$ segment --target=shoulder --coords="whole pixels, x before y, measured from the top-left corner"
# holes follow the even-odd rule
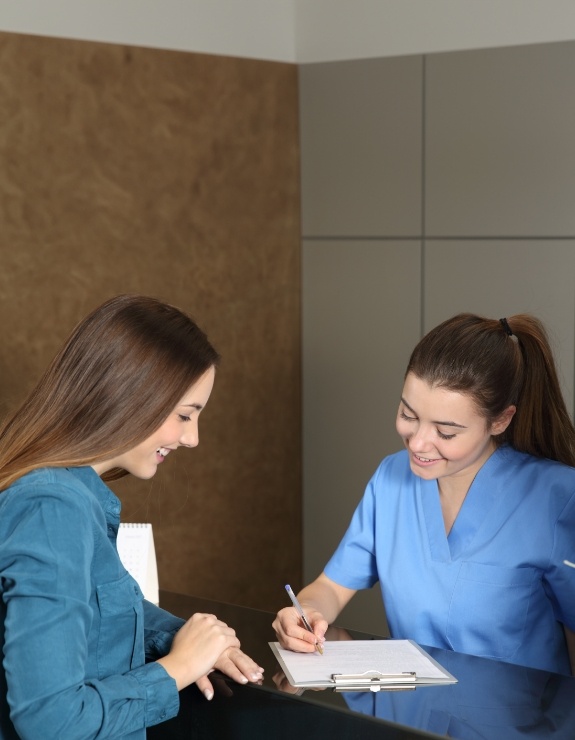
[[[534,456],[524,452],[520,452],[509,446],[505,446],[498,449],[496,453],[504,466],[508,469],[512,470],[514,474],[524,477],[529,477],[533,476],[535,480],[543,479],[549,483],[555,481],[563,482],[567,485],[571,485],[575,486],[575,468],[554,460]]]
[[[405,494],[406,490],[413,491],[414,483],[416,476],[412,473],[406,449],[385,457],[378,466],[370,480],[366,489],[364,499],[372,500],[375,506],[378,501],[386,506],[395,498]]]
[[[541,458],[525,453],[519,452],[509,447],[503,447],[497,451],[507,490],[516,489],[522,497],[531,494],[534,498],[554,507],[562,507],[570,501],[575,501],[575,468],[557,461]]]
[[[63,490],[78,490],[87,489],[78,477],[67,468],[61,467],[47,467],[35,470],[28,473],[20,478],[7,489],[7,492],[18,491],[20,492],[38,489],[54,491]]]
[[[25,475],[0,494],[0,508],[5,512],[40,507],[47,509],[55,507],[62,511],[66,509],[83,513],[92,508],[94,503],[94,498],[89,489],[72,472],[65,468],[42,468],[31,472]]]
[[[64,469],[49,468],[36,470],[22,477],[0,495],[0,571],[10,575],[14,582],[28,578],[30,574],[39,573],[51,582],[63,573],[75,568],[90,568],[89,564],[99,541],[98,533],[105,525],[104,515],[90,491],[71,472]],[[69,582],[64,578],[61,585]]]
[[[411,481],[414,477],[410,467],[408,454],[406,450],[402,450],[387,456],[381,461],[372,478],[372,483],[378,485],[393,481],[397,483],[404,481]]]

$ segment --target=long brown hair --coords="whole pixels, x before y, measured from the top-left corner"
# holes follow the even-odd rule
[[[575,467],[575,429],[568,413],[561,391],[554,359],[546,332],[541,322],[530,314],[520,314],[504,319],[496,320],[466,313],[448,319],[424,336],[412,353],[406,373],[411,372],[431,385],[471,395],[480,412],[490,424],[510,405],[516,405],[517,411],[505,432],[495,439],[498,444],[508,443],[517,450],[559,461]]]
[[[208,369],[218,364],[219,357],[204,333],[191,318],[177,308],[149,297],[133,295],[121,295],[104,302],[78,324],[24,403],[0,428],[0,491],[27,472],[44,466],[79,466],[107,460],[132,448],[147,438],[160,426],[187,391]],[[109,480],[126,475],[125,471],[114,469],[104,477]]]

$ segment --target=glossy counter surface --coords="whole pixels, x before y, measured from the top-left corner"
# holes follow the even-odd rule
[[[461,740],[512,740],[519,738],[575,740],[575,679],[512,665],[423,646],[443,667],[458,679],[458,683],[445,686],[424,686],[396,691],[364,692],[335,692],[331,689],[299,692],[288,684],[268,644],[276,638],[271,626],[274,614],[182,595],[160,592],[160,606],[184,618],[198,611],[214,613],[236,630],[244,650],[266,669],[262,686],[242,686],[222,677],[214,678],[215,697],[208,703],[193,686],[181,693],[181,709],[177,718],[148,730],[148,738],[241,738],[260,739],[353,738],[359,740],[451,737]],[[368,639],[372,636],[357,632],[334,629],[330,639]]]

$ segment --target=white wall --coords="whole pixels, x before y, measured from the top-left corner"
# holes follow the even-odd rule
[[[352,0],[295,0],[296,17],[296,56],[298,63],[344,60],[364,58],[398,56],[419,53],[496,47],[575,39],[575,3],[571,0]]]
[[[143,46],[290,62],[295,62],[294,19],[293,0],[0,0],[0,30],[14,32]]]
[[[54,36],[298,63],[355,59],[567,40],[575,38],[575,3],[571,0],[0,0],[0,30]]]

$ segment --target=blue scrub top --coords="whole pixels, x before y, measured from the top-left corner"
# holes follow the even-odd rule
[[[575,469],[556,462],[526,455],[506,446],[496,450],[477,473],[448,537],[445,531],[436,480],[424,480],[411,473],[407,450],[385,458],[372,478],[343,539],[324,571],[328,577],[343,586],[356,590],[370,587],[380,580],[391,636],[412,639],[422,644],[562,673],[571,673],[562,624],[575,631],[575,569],[565,566],[564,560],[575,561]]]

